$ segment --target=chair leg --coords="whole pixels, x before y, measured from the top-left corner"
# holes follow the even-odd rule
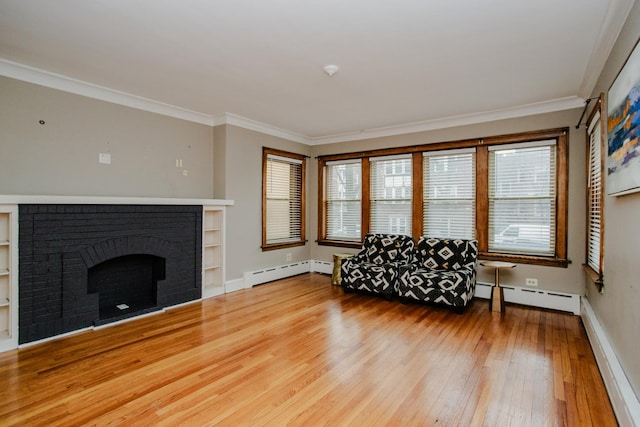
[[[463,314],[466,308],[466,306],[454,306],[453,309],[454,312],[459,315]]]

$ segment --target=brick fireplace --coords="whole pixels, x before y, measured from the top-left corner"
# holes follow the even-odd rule
[[[164,205],[108,205],[20,204],[19,212],[19,343],[26,343],[85,328],[109,323],[200,298],[202,294],[202,206]]]

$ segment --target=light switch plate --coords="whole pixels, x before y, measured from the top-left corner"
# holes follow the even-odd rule
[[[99,153],[99,163],[102,164],[111,164],[111,155],[108,153]]]

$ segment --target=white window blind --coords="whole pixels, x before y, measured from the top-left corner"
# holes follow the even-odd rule
[[[302,170],[302,161],[297,159],[284,157],[267,153],[266,171],[266,244],[272,244],[292,242],[301,240],[302,208],[302,187],[303,183]]]
[[[476,187],[475,148],[466,150],[452,150],[444,152],[428,152],[423,154],[423,234],[430,237],[471,239],[475,237],[475,191]]]
[[[326,186],[325,192],[326,196],[326,238],[336,240],[361,241],[361,204],[362,173],[361,160],[356,160],[327,162],[325,166]]]
[[[370,200],[370,233],[386,233],[411,235],[412,213],[412,172],[410,156],[392,156],[386,157],[372,158],[370,162],[371,179]]]
[[[589,138],[588,200],[587,249],[587,265],[599,274],[602,272],[601,263],[601,243],[602,195],[602,180],[601,125],[600,114],[596,113],[589,126],[588,132]]]
[[[489,148],[489,252],[515,253],[548,256],[555,256],[556,212],[556,153],[555,140],[495,146]]]

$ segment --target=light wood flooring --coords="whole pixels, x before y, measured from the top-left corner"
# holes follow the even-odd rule
[[[507,304],[506,314],[488,312],[488,300],[475,299],[462,316],[445,308],[388,301],[368,295],[344,294],[339,287],[331,286],[329,275],[306,274],[168,310],[164,313],[0,354],[0,425],[45,426],[98,425],[229,425],[372,426],[376,425],[421,426],[612,426],[617,424],[580,318],[574,315]]]

